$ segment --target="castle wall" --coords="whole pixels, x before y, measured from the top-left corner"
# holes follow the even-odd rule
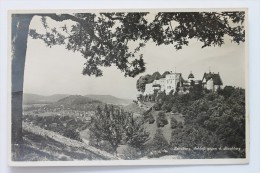
[[[214,92],[214,88],[213,79],[211,77],[211,79],[207,81],[206,86],[207,89],[209,90],[213,90]]]
[[[144,95],[148,95],[153,94],[154,90],[153,92],[153,83],[148,83],[150,84],[146,84]]]
[[[182,74],[178,73],[170,73],[172,74],[167,74],[165,80],[165,84],[166,90],[165,88],[166,94],[169,94],[172,89],[174,93],[175,92],[177,87],[177,84],[180,80],[180,75]]]
[[[159,81],[159,83],[161,86],[161,91],[165,91],[166,89],[166,83],[165,85],[166,79],[165,78],[161,78]]]

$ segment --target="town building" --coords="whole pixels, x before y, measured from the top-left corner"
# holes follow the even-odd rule
[[[176,92],[177,87],[178,83],[181,83],[182,79],[181,73],[169,73],[171,74],[167,74],[165,78],[165,90],[166,94],[168,94],[172,91],[173,93]]]
[[[188,76],[188,80],[184,80],[184,78],[180,84],[181,84],[179,87],[179,91],[177,91],[181,94],[185,94],[189,93],[189,91],[190,87],[191,87],[195,84],[194,80],[194,76],[192,72],[190,72],[190,74]]]
[[[217,89],[220,89],[223,84],[223,83],[219,74],[220,73],[216,73],[212,72],[214,73],[208,72],[210,73],[204,73],[202,81],[202,86],[207,89],[213,91],[217,91]]]
[[[157,80],[155,80],[151,83],[146,84],[144,93],[142,94],[147,95],[153,94],[155,90],[165,91],[167,95],[168,94],[172,91],[175,92],[177,87],[177,84],[181,82],[182,80],[182,78],[181,73],[168,73],[170,74],[166,74],[165,78],[161,78]]]
[[[153,88],[153,82],[151,83],[149,83],[145,85],[145,88],[144,95],[149,95],[154,93],[155,88]]]
[[[194,76],[192,72],[191,71],[188,77],[189,82],[192,82],[194,80]]]
[[[145,89],[145,90],[142,95],[150,95],[154,93],[155,90],[164,92],[168,95],[172,90],[173,94],[174,92],[178,92],[181,94],[185,94],[189,93],[190,88],[194,87],[196,85],[200,85],[209,90],[215,91],[223,85],[221,78],[219,74],[220,73],[215,74],[210,72],[208,73],[204,73],[202,80],[195,80],[195,77],[191,71],[189,75],[188,76],[188,80],[184,80],[181,73],[177,73],[169,72],[160,78],[153,81],[153,82],[146,84]]]
[[[166,89],[166,79],[165,78],[161,78],[159,81],[161,88],[160,89],[161,91],[165,91]]]

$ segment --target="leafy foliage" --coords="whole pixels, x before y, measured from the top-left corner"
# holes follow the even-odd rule
[[[132,119],[126,128],[126,140],[128,144],[132,147],[139,149],[142,153],[144,150],[145,144],[149,139],[149,135],[150,135],[145,129],[143,125],[143,121],[135,121]]]
[[[157,127],[163,127],[168,124],[168,121],[164,112],[159,112],[158,115],[157,120],[156,118]]]
[[[145,85],[148,83],[152,83],[154,80],[151,75],[147,74],[148,75],[142,76],[137,80],[136,87],[138,91],[144,92],[145,90]]]
[[[178,123],[178,122],[173,116],[171,119],[171,128],[173,129],[177,127]]]
[[[167,140],[165,138],[163,134],[161,129],[157,129],[152,142],[148,145],[148,152],[150,149],[150,155],[148,156],[153,157],[158,157],[164,155],[166,155],[169,149],[169,144]]]
[[[116,153],[116,150],[121,141],[123,137],[123,129],[125,126],[126,120],[128,116],[127,113],[126,113],[121,110],[116,109],[115,110],[113,106],[110,106],[110,107],[106,105],[103,110],[99,107],[97,109],[95,115],[95,117],[93,117],[92,122],[90,129],[91,132],[94,137],[97,138],[97,142],[102,141],[100,140],[108,141],[111,145],[113,149],[113,152]]]
[[[153,124],[155,121],[155,120],[152,114],[149,116],[149,124]]]
[[[117,154],[117,149],[119,145],[124,141],[130,146],[140,150],[141,151],[143,150],[145,142],[149,141],[149,133],[144,129],[142,121],[138,121],[133,119],[133,115],[124,111],[113,106],[108,106],[106,105],[103,110],[99,107],[97,108],[95,116],[92,121],[90,129],[91,138],[91,144],[100,148],[103,141],[108,141],[112,147],[113,153]]]
[[[72,139],[81,141],[81,139],[79,135],[79,131],[82,130],[86,129],[88,125],[82,120],[78,119],[74,117],[66,116],[56,116],[58,115],[52,116],[46,116],[28,115],[24,115],[23,119],[25,119],[22,121],[33,123],[33,124],[38,126],[47,130],[53,131]]]
[[[161,78],[161,74],[157,71],[158,72],[154,72],[152,75],[152,78],[155,80],[159,80]]]
[[[193,149],[196,147],[204,147],[217,148],[221,146],[221,142],[215,133],[208,131],[208,130],[201,127],[196,124],[185,124],[185,128],[177,128],[172,131],[172,136],[170,144],[172,149],[176,148],[174,147],[180,148],[184,147],[185,148],[189,148],[192,150],[183,151],[179,151],[175,154],[180,154],[185,156],[190,159],[197,158],[213,158],[215,153],[216,155],[216,151],[212,152],[206,151],[197,151]]]
[[[232,147],[238,148],[241,150],[235,151],[224,151],[215,150],[211,152],[205,151],[192,151],[180,152],[190,158],[210,158],[215,157],[216,153],[222,153],[221,157],[225,156],[234,157],[245,157],[245,92],[243,89],[231,87],[227,87],[222,90],[219,90],[218,93],[211,92],[202,94],[202,98],[194,99],[198,97],[191,97],[195,101],[182,100],[185,110],[180,110],[185,116],[185,123],[182,127],[178,126],[173,130],[172,135],[171,144],[172,148],[177,147],[191,147],[189,148],[200,147]],[[179,102],[174,102],[173,104],[178,106]]]
[[[80,141],[82,141],[82,139],[80,137],[79,131],[78,133],[75,129],[67,128],[69,129],[65,129],[64,133],[63,131],[63,136],[73,139]]]
[[[128,146],[127,148],[123,150],[123,159],[128,160],[135,160],[141,157],[140,156],[140,155],[136,148],[135,148]]]
[[[244,26],[245,12],[234,11],[234,12],[161,12],[154,15],[154,20],[147,20],[147,12],[140,12],[96,13],[53,14],[55,13],[41,14],[33,14],[42,16],[41,22],[46,30],[46,34],[41,34],[31,28],[29,34],[34,39],[40,39],[44,41],[47,46],[64,45],[67,50],[80,52],[86,61],[82,74],[87,75],[103,76],[103,72],[100,67],[109,67],[114,65],[127,76],[133,77],[145,71],[145,63],[143,59],[143,55],[138,53],[145,45],[148,41],[152,41],[159,45],[167,45],[171,44],[178,50],[189,44],[189,40],[194,38],[203,43],[202,47],[213,46],[220,46],[224,44],[224,36],[228,35],[232,41],[238,44],[245,41],[245,33]],[[72,24],[63,26],[59,28],[50,28],[48,24],[49,19],[60,22],[69,20],[73,22]],[[134,41],[138,45],[131,51],[130,46]]]
[[[153,124],[155,121],[153,114],[151,113],[152,109],[151,107],[150,109],[144,112],[143,115],[145,122],[149,122],[149,124]]]

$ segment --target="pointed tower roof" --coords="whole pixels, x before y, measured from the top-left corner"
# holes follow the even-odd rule
[[[194,75],[192,73],[191,71],[188,77],[188,79],[193,78],[194,78]]]

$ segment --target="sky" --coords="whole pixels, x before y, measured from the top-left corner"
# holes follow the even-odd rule
[[[220,74],[224,86],[228,85],[245,88],[245,43],[239,44],[231,43],[230,38],[225,37],[225,44],[220,47],[213,47],[200,48],[203,44],[192,38],[189,45],[180,50],[176,51],[173,45],[156,46],[153,42],[148,42],[146,46],[139,52],[143,54],[144,60],[146,64],[146,71],[134,78],[129,77],[125,78],[123,74],[115,67],[103,68],[103,77],[86,76],[82,75],[82,72],[85,60],[80,53],[75,53],[67,50],[62,46],[53,46],[52,48],[46,47],[42,40],[34,40],[29,36],[27,46],[27,51],[25,69],[24,88],[24,92],[43,95],[62,94],[74,94],[85,95],[89,94],[112,95],[120,98],[135,99],[137,93],[136,86],[136,82],[140,76],[147,74],[151,74],[158,70],[161,74],[166,70],[181,73],[185,80],[191,71],[194,75],[196,79],[201,80],[204,73],[209,71]],[[40,31],[42,30],[39,18],[35,17],[31,23],[30,27],[35,28]],[[54,26],[54,22],[49,24]]]

